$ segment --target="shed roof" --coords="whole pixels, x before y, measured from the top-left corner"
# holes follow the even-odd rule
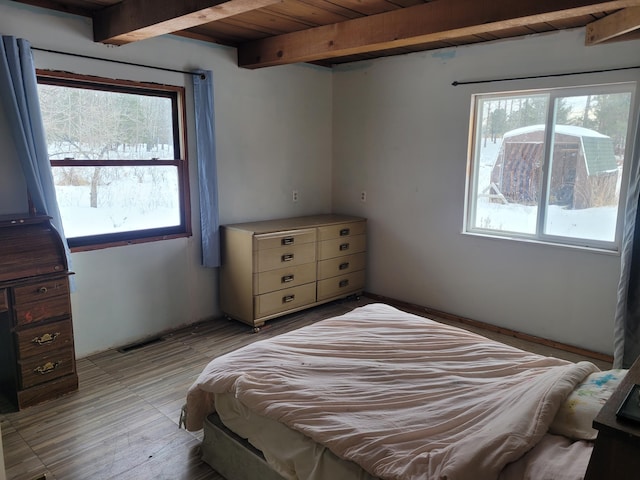
[[[615,156],[613,141],[610,137],[593,130],[582,127],[569,125],[555,125],[555,132],[560,134],[572,136],[579,138],[584,156],[588,175],[592,175],[612,171],[618,168]],[[545,126],[541,124],[518,128],[507,132],[503,136],[503,140],[525,134],[544,130]]]
[[[573,136],[580,137],[609,138],[611,138],[596,131],[582,127],[570,125],[556,125],[555,128],[556,133]],[[543,131],[546,125],[540,124],[536,125],[533,125],[517,128],[504,133],[503,138],[539,131]]]

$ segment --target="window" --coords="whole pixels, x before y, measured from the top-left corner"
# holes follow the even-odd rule
[[[554,90],[476,95],[473,102],[472,135],[467,193],[465,232],[611,250],[617,250],[621,219],[621,192],[624,188],[625,157],[634,84],[617,84]]]
[[[57,197],[65,231],[71,248],[86,249],[189,235],[189,191],[184,135],[184,89],[180,87],[141,83],[82,76],[59,72],[38,71],[38,91]]]

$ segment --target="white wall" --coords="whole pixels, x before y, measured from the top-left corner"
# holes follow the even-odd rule
[[[638,79],[639,71],[469,86],[451,87],[453,81],[636,65],[639,41],[584,48],[583,29],[356,63],[329,70],[306,65],[275,67],[253,71],[236,68],[235,50],[176,37],[166,36],[121,47],[109,47],[91,42],[91,20],[0,0],[0,33],[28,38],[34,46],[177,69],[205,68],[214,70],[221,223],[334,211],[369,217],[369,267],[366,290],[379,294],[602,352],[611,352],[613,314],[619,265],[618,256],[462,235],[469,116],[471,93]],[[123,344],[171,328],[218,315],[217,271],[199,267],[197,183],[193,134],[189,128],[189,141],[194,237],[71,255],[79,289],[72,296],[77,352],[79,356]],[[38,52],[34,53],[37,66],[80,73],[189,86],[190,78],[186,75]],[[0,157],[0,211],[25,211],[24,186],[10,154]],[[10,147],[0,127],[0,146],[5,153]],[[290,201],[293,188],[300,192],[299,203]],[[359,201],[360,190],[367,190],[367,203]]]
[[[452,81],[476,80],[638,65],[640,42],[625,42],[595,47],[584,47],[584,29],[464,47],[392,57],[342,66],[334,70],[334,209],[368,216],[370,236],[367,291],[597,351],[611,353],[613,322],[619,267],[619,256],[550,246],[462,235],[471,95],[475,93],[640,79],[640,70],[612,73],[452,87]],[[358,197],[362,190],[368,191],[365,204]]]
[[[221,223],[329,212],[331,205],[331,70],[305,65],[253,71],[237,68],[234,49],[171,36],[166,36],[120,47],[113,47],[92,43],[91,20],[0,0],[0,33],[28,39],[32,46],[179,70],[209,69],[214,71],[217,156],[219,172],[220,213]],[[217,270],[200,268],[196,150],[194,141],[190,75],[181,74],[35,51],[36,67],[102,76],[187,86],[188,120],[193,237],[72,254],[72,267],[76,274],[77,290],[72,296],[76,351],[79,357],[115,346],[119,346],[162,331],[220,315],[217,297]],[[14,147],[6,135],[0,132],[0,202],[2,213],[26,211],[24,182],[14,156],[3,154]],[[293,204],[290,192],[299,190],[300,200]]]

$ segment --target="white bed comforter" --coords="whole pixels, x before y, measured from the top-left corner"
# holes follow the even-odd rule
[[[575,364],[522,351],[466,331],[403,312],[382,303],[358,308],[351,312],[274,338],[260,341],[213,360],[188,391],[186,427],[190,430],[201,429],[206,416],[215,410],[214,393],[232,392],[244,404],[257,413],[283,423],[331,449],[338,456],[355,462],[372,475],[385,479],[406,479],[473,480],[496,479],[505,466],[524,455],[541,440],[561,403],[577,384],[598,368],[587,362]]]

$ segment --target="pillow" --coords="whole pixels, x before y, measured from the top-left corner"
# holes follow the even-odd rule
[[[598,431],[592,428],[592,422],[602,407],[627,373],[627,369],[615,369],[606,371],[595,372],[587,376],[585,380],[576,387],[561,406],[549,429],[550,433],[561,435],[576,440],[595,440]]]

